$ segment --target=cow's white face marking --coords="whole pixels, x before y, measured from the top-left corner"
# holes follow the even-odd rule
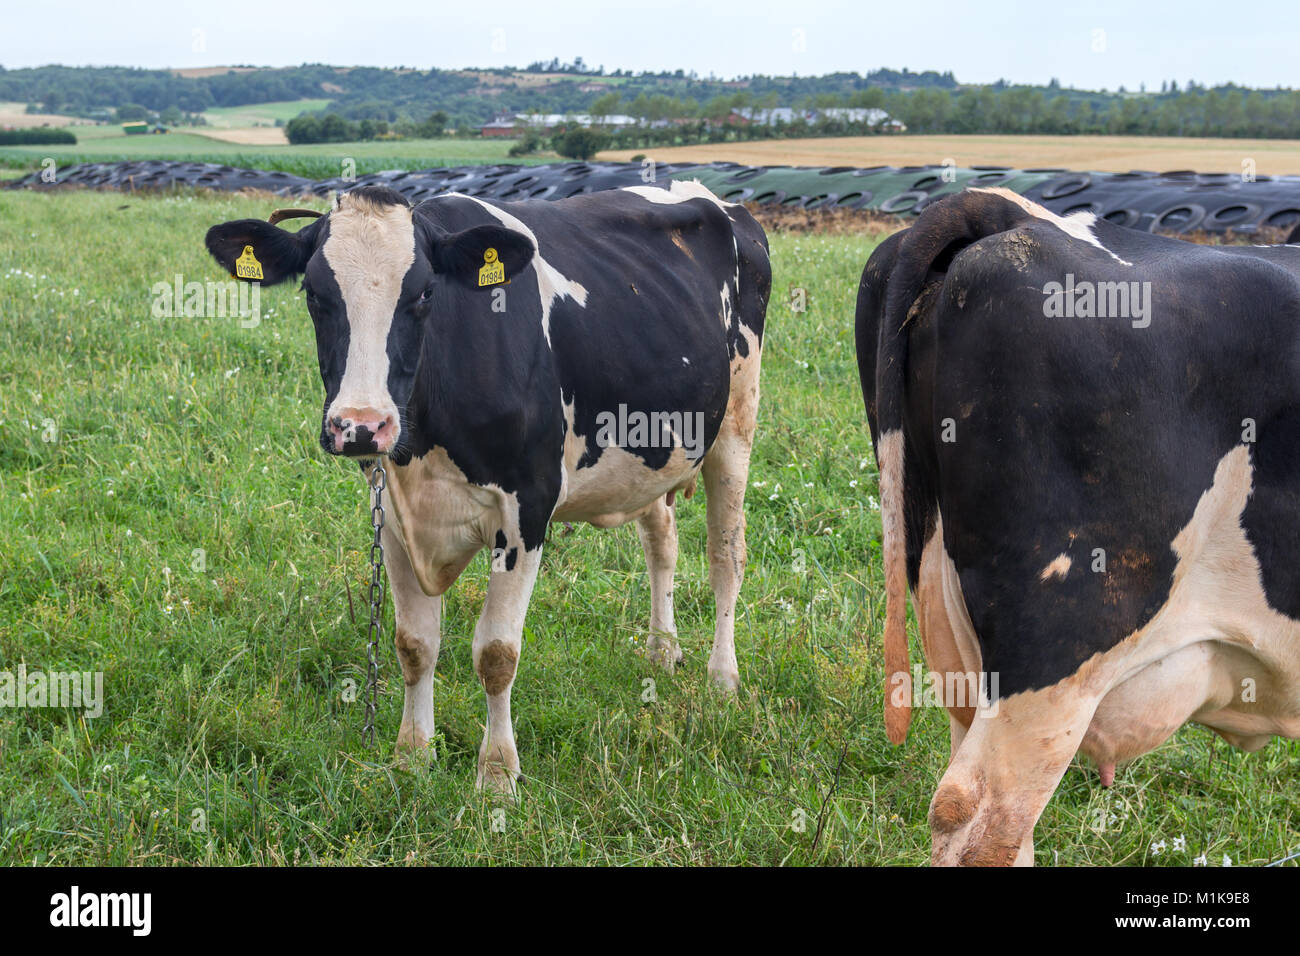
[[[1033,216],[1053,224],[1071,237],[1087,243],[1105,252],[1122,265],[1131,267],[1133,263],[1122,258],[1104,246],[1091,229],[1096,222],[1096,214],[1089,212],[1077,212],[1065,218],[1026,198],[1003,187],[970,187],[972,191],[992,193],[1016,204]]]
[[[400,419],[388,386],[389,361],[388,338],[404,279],[415,258],[415,231],[410,206],[375,203],[345,193],[330,216],[329,236],[322,250],[345,304],[349,335],[346,363],[338,392],[325,415],[345,420],[390,417],[395,426],[391,440],[396,442]]]

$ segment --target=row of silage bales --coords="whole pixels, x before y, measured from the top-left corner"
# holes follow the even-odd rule
[[[83,163],[56,169],[54,183],[46,182],[41,173],[33,173],[12,183],[10,187],[47,189],[66,186],[131,191],[192,187],[232,191],[254,189],[289,195],[304,191],[312,184],[312,180],[284,172],[242,168],[212,163],[160,160],[141,160],[122,162]]]
[[[940,197],[970,186],[1001,186],[1021,190],[1051,177],[1056,171],[1027,171],[1001,167],[961,168],[943,165],[900,167],[766,167],[715,164],[687,171],[684,175],[697,178],[726,201],[829,209],[834,208],[863,209],[898,215],[918,214],[926,205]]]
[[[1025,190],[1025,196],[1062,215],[1085,211],[1118,225],[1150,232],[1185,234],[1194,232],[1251,234],[1263,230],[1289,230],[1300,224],[1300,176],[1261,176],[1249,178],[1230,173],[1200,173],[1180,170],[1167,172],[1135,171],[1124,173],[1066,173]]]
[[[1157,232],[1252,232],[1300,225],[1300,176],[1258,177],[1252,182],[1230,174],[1200,174],[1188,171],[1107,173],[983,166],[963,168],[941,165],[902,167],[756,167],[732,163],[688,164],[596,163],[572,162],[525,166],[510,164],[385,171],[349,179],[310,180],[287,173],[183,161],[145,160],[132,162],[84,164],[59,170],[55,184],[44,183],[37,172],[11,185],[43,188],[74,186],[131,190],[191,187],[225,190],[258,189],[282,195],[325,195],[365,185],[386,184],[416,202],[450,192],[500,200],[557,199],[631,185],[664,184],[673,179],[697,179],[725,200],[818,209],[859,209],[903,216],[916,215],[935,200],[970,186],[1001,187],[1020,193],[1063,215],[1084,210],[1120,225]]]
[[[673,178],[690,178],[689,171],[700,167],[695,164],[662,164],[647,166],[637,163],[596,163],[572,162],[526,166],[507,164],[480,166],[443,167],[414,171],[390,170],[350,179],[334,178],[312,183],[309,192],[322,196],[364,185],[386,185],[416,202],[438,195],[453,193],[510,201],[533,199],[555,200],[620,187],[647,184],[664,184]]]

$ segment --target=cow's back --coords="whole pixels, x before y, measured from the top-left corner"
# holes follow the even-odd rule
[[[433,200],[461,217],[448,227],[465,228],[489,216],[529,234],[538,248],[534,265],[514,279],[505,293],[507,308],[525,308],[528,321],[542,324],[547,344],[533,360],[545,364],[558,384],[558,395],[530,395],[529,401],[557,404],[564,419],[565,500],[556,515],[605,523],[621,523],[634,503],[621,499],[637,466],[650,470],[649,490],[672,491],[698,470],[700,454],[712,446],[727,413],[735,367],[760,350],[770,283],[766,236],[744,207],[722,203],[698,183],[674,183],[670,190],[651,186],[609,191],[552,202],[501,203],[463,197]],[[601,435],[608,422],[650,421],[653,415],[688,423],[694,455],[649,435]]]

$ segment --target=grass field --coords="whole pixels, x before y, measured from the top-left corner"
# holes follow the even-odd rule
[[[1300,142],[1287,140],[1249,140],[1161,137],[1083,136],[937,135],[883,135],[758,141],[604,152],[599,159],[624,160],[642,152],[659,161],[728,161],[760,165],[852,166],[941,164],[950,159],[959,167],[983,164],[1021,168],[1058,167],[1077,170],[1122,172],[1140,169],[1159,171],[1190,169],[1198,171],[1240,173],[1245,159],[1254,159],[1258,175],[1300,174]]]
[[[78,128],[79,143],[65,146],[29,146],[0,148],[0,166],[30,171],[38,170],[43,157],[54,157],[59,165],[89,162],[135,161],[154,159],[212,162],[244,167],[284,171],[313,178],[340,176],[344,159],[354,160],[358,176],[396,167],[411,170],[441,166],[487,164],[505,162],[531,164],[556,161],[555,154],[540,154],[520,159],[506,157],[513,140],[483,139],[437,139],[287,146],[264,146],[225,142],[191,132],[173,132],[163,135],[126,136],[119,128],[103,126]]]
[[[303,112],[323,109],[331,101],[327,99],[280,101],[245,106],[216,108],[206,111],[204,116],[209,125],[192,129],[194,133],[204,137],[247,146],[287,146],[288,142],[283,127],[275,125],[277,121],[287,122]]]
[[[331,100],[323,98],[279,101],[233,107],[215,107],[206,111],[204,115],[209,124],[221,128],[234,129],[269,124],[273,125],[277,120],[286,122],[304,112],[324,109]]]
[[[377,751],[360,741],[361,704],[345,702],[345,681],[362,679],[367,510],[357,468],[325,457],[316,444],[321,394],[310,321],[293,285],[265,291],[260,326],[243,329],[235,319],[152,317],[153,284],[224,278],[201,247],[205,228],[224,219],[265,215],[272,204],[245,197],[0,193],[0,476],[0,670],[103,671],[106,707],[96,720],[55,709],[0,710],[0,864],[409,863],[917,864],[928,860],[927,806],[947,758],[947,718],[922,709],[904,748],[888,746],[880,720],[882,595],[875,471],[856,378],[851,329],[857,277],[874,241],[857,236],[777,236],[760,423],[748,502],[750,562],[736,628],[743,689],[734,701],[710,693],[704,671],[713,624],[701,497],[680,506],[681,554],[675,595],[687,666],[668,678],[638,656],[650,604],[641,552],[634,529],[552,531],[529,615],[513,709],[526,784],[519,805],[498,805],[473,790],[484,709],[468,641],[489,574],[481,556],[447,597],[436,696],[438,759],[424,770],[402,770],[392,758],[403,686],[393,650],[384,653]],[[1155,752],[1123,768],[1109,791],[1089,764],[1075,762],[1037,828],[1039,864],[1188,864],[1200,854],[1236,865],[1276,860],[1300,844],[1300,744],[1276,742],[1250,757],[1188,727]],[[808,312],[789,310],[791,286],[807,289]],[[642,703],[646,678],[656,681],[657,701]]]

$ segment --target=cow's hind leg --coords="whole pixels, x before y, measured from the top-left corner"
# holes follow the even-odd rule
[[[424,593],[417,580],[399,535],[386,526],[382,533],[385,567],[395,610],[395,644],[405,683],[403,713],[396,744],[397,751],[408,753],[422,751],[434,735],[433,682],[440,647],[441,597],[431,597]],[[429,756],[435,756],[430,747]]]
[[[678,552],[678,540],[674,505],[668,504],[665,498],[660,498],[637,521],[638,532],[646,558],[651,594],[651,608],[650,631],[647,641],[647,656],[670,671],[683,657],[677,641],[673,604],[673,581]]]
[[[511,692],[517,669],[526,612],[540,565],[541,547],[528,552],[519,547],[508,552],[500,565],[494,564],[484,605],[475,629],[472,650],[474,668],[485,690],[487,701],[487,727],[479,752],[477,784],[481,788],[512,794],[520,769],[511,720]]]
[[[980,707],[950,764],[931,802],[932,862],[937,865],[1033,865],[1033,828],[1083,739],[1099,701],[1058,685],[1044,690],[1021,693],[997,702],[996,708]]]
[[[702,470],[706,495],[710,580],[715,597],[716,611],[715,635],[708,666],[709,677],[719,688],[733,692],[739,688],[739,675],[734,643],[735,611],[746,562],[744,502],[758,407],[759,355],[755,344],[750,357],[734,364],[729,408],[715,442],[705,457]]]

